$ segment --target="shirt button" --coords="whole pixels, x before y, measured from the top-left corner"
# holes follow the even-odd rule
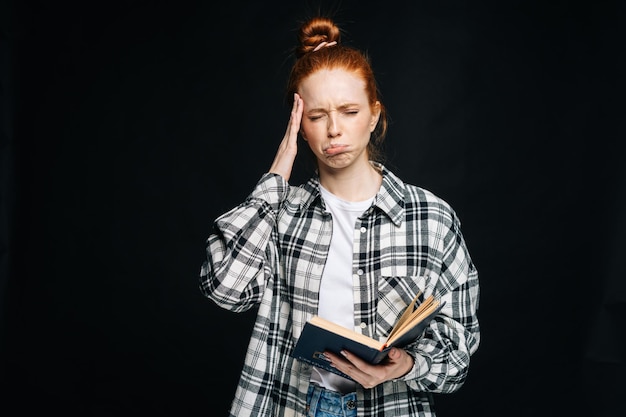
[[[365,329],[367,325],[365,322],[361,322],[359,326],[363,329]]]
[[[357,271],[358,276],[359,275],[363,275],[363,271],[364,270],[360,269],[358,270]]]
[[[361,233],[364,233],[368,230],[364,227],[361,227],[360,230]]]

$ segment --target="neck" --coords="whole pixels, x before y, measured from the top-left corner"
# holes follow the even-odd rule
[[[322,186],[336,196],[346,201],[363,201],[376,195],[380,188],[382,181],[382,175],[367,161],[366,163],[358,166],[353,166],[339,170],[320,170],[320,182]]]

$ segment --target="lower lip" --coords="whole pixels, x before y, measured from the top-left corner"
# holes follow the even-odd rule
[[[348,146],[337,146],[335,147],[327,148],[324,152],[328,155],[335,155],[344,151],[347,147]]]

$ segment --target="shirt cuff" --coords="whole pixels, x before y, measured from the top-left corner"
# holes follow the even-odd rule
[[[259,199],[265,201],[276,211],[279,209],[281,203],[285,198],[289,188],[288,182],[280,175],[272,173],[265,173],[258,182],[251,194],[249,195],[248,199]]]
[[[414,380],[420,378],[429,372],[431,364],[430,358],[417,354],[411,351],[405,350],[412,358],[413,356],[414,363],[413,367],[408,373],[397,379],[403,381],[409,381]]]

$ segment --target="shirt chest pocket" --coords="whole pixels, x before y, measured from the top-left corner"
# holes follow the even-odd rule
[[[396,322],[409,304],[420,291],[425,292],[425,289],[427,280],[425,274],[411,276],[382,276],[378,281],[378,296],[376,314],[376,333],[381,336],[387,336]]]

